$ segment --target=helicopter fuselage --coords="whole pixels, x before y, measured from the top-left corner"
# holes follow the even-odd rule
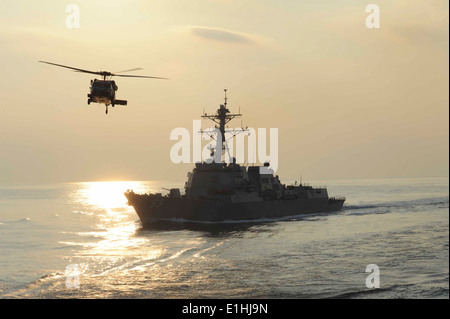
[[[115,82],[116,81],[110,80],[103,80],[96,79],[92,80],[91,79],[90,92],[88,95],[88,105],[92,102],[103,104],[107,107],[111,104],[113,107],[117,104],[122,105],[126,105],[128,101],[124,100],[115,100],[115,93],[118,89],[118,87]]]
[[[107,106],[110,104],[114,104],[115,98],[115,92],[118,88],[114,81],[108,80],[101,80],[95,79],[91,81],[90,90],[90,94],[87,95],[91,101],[87,102],[94,102],[104,104]]]

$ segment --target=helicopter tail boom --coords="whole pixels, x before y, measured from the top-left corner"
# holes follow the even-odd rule
[[[117,99],[114,101],[115,105],[127,105],[127,100],[119,100]]]

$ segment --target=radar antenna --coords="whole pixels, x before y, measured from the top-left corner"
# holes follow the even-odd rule
[[[223,151],[227,149],[229,156],[229,150],[227,146],[227,142],[226,138],[225,133],[231,133],[233,134],[232,138],[238,134],[245,132],[248,132],[248,129],[240,128],[242,129],[227,129],[226,124],[235,118],[243,116],[242,115],[239,108],[239,113],[234,114],[229,112],[231,111],[227,107],[227,103],[228,99],[227,94],[227,89],[224,89],[225,95],[224,100],[224,104],[221,104],[216,113],[217,114],[209,115],[205,113],[200,117],[211,120],[219,125],[219,127],[215,126],[215,128],[220,130],[221,136],[221,142],[217,141],[217,149],[220,145]],[[205,131],[201,130],[200,133],[207,133],[211,138],[214,131]]]

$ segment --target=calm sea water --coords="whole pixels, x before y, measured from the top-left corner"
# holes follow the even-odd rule
[[[153,229],[143,230],[132,207],[127,206],[123,192],[129,188],[139,191],[160,191],[162,187],[180,187],[184,184],[167,184],[160,182],[103,182],[24,186],[0,186],[0,298],[449,298],[449,178],[421,178],[417,179],[369,179],[314,181],[315,185],[327,185],[330,195],[348,197],[343,211],[327,215],[300,216],[271,222],[235,223],[214,224],[210,223],[173,223],[156,225]],[[366,288],[366,278],[371,274],[364,272],[368,264],[375,264],[379,267],[380,288]]]

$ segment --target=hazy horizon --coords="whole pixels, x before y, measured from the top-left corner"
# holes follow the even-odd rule
[[[319,1],[195,0],[160,0],[149,2],[128,0],[103,2],[82,0],[76,2],[80,9],[80,29],[66,28],[66,3],[58,1],[37,2],[28,0],[19,2],[6,0],[0,3],[0,150],[0,184],[10,184],[129,180],[154,180],[183,181],[195,164],[173,164],[170,159],[170,149],[176,143],[168,138],[173,128],[184,127],[192,133],[192,120],[199,120],[202,112],[213,113],[223,101],[223,89],[228,88],[228,106],[233,113],[241,109],[243,125],[255,128],[278,128],[279,149],[277,174],[283,180],[303,176],[303,180],[347,178],[384,178],[449,177],[449,66],[448,1],[375,1],[381,11],[381,28],[369,30],[365,25],[367,3],[354,0],[339,2],[328,0]],[[89,82],[96,76],[38,63],[39,59],[91,70],[119,71],[134,68],[144,68],[130,74],[168,77],[169,81],[146,79],[114,78],[119,87],[116,98],[128,100],[128,106],[114,106],[106,116],[103,104],[86,104]],[[239,127],[242,121],[234,120],[228,126]],[[204,120],[203,129],[212,125]]]
[[[103,183],[109,187],[115,183],[125,183],[130,182],[147,183],[145,182],[161,183],[161,188],[165,188],[169,185],[176,187],[176,184],[183,184],[187,180],[183,180],[182,177],[178,180],[174,179],[146,180],[95,180],[73,181],[59,181],[25,182],[16,182],[0,183],[0,187],[37,187],[48,187],[58,185],[83,184],[101,184]],[[300,179],[304,185],[320,186],[327,187],[330,185],[326,184],[320,184],[321,182],[346,181],[346,182],[353,181],[357,182],[362,181],[387,181],[416,180],[439,179],[445,179],[449,180],[450,176],[434,176],[412,177],[363,177],[341,178],[338,177],[334,178],[309,178],[307,179],[301,175],[302,179],[299,177],[287,177],[282,179],[280,183],[288,185],[295,183],[294,181],[300,183]]]

